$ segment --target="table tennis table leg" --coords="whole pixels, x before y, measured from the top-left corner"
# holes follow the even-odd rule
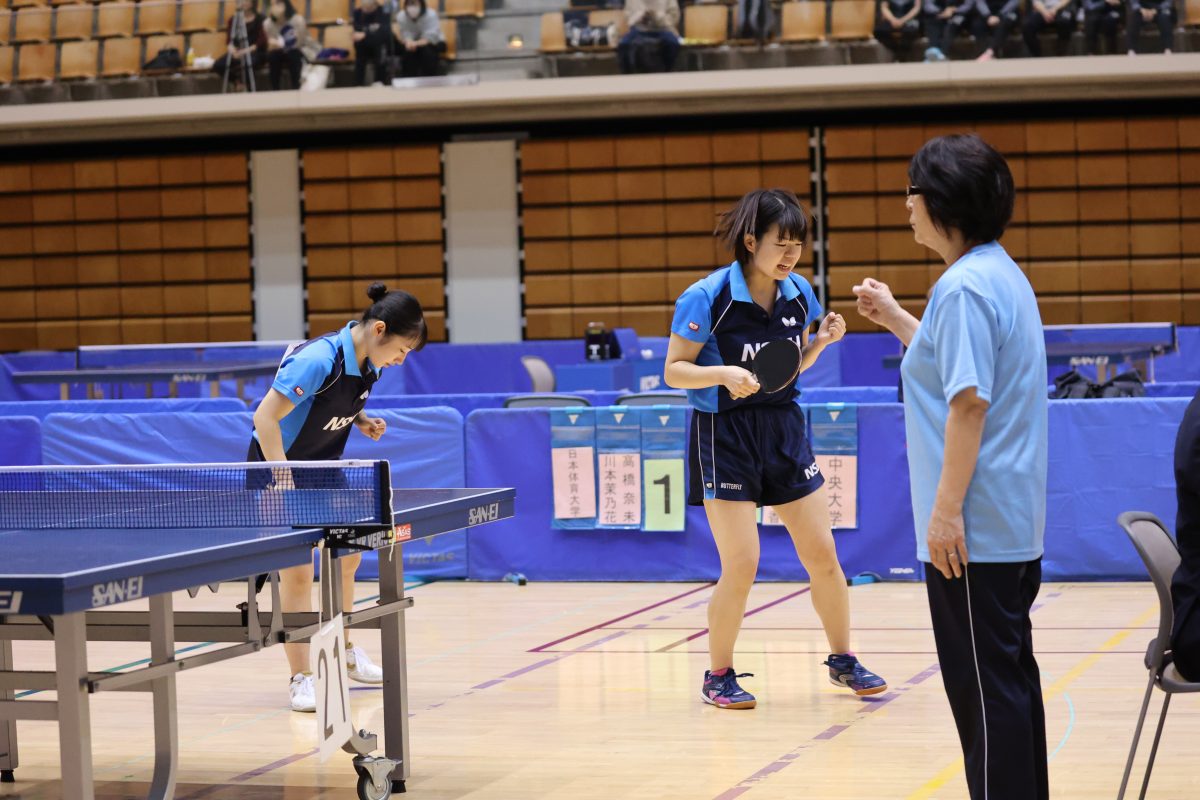
[[[178,756],[178,737],[176,713],[176,686],[174,672],[151,681],[155,739],[155,763],[149,798],[156,800],[168,800],[174,796]],[[168,664],[174,658],[175,644],[172,594],[166,593],[150,597],[149,627],[152,665]]]
[[[383,693],[385,756],[399,761],[399,766],[392,772],[393,792],[402,792],[410,773],[409,704],[407,677],[406,633],[403,610],[379,619],[384,678]],[[404,596],[404,576],[402,550],[400,544],[378,551],[378,566],[380,590],[379,605],[401,600]]]
[[[75,800],[94,800],[87,662],[85,612],[75,612],[54,618],[55,655],[60,752],[63,796]]]
[[[12,719],[0,720],[0,782],[11,782],[13,778],[13,772],[19,764],[16,720]],[[3,639],[0,643],[0,673],[14,671],[11,640]],[[0,700],[9,701],[15,699],[15,691],[11,689],[0,689]]]

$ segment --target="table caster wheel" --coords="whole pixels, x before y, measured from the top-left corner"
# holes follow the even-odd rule
[[[392,780],[392,794],[402,794],[406,793],[406,786],[404,780]]]
[[[381,787],[376,785],[369,775],[360,775],[357,784],[357,793],[360,800],[388,800],[392,792],[391,782],[385,779]]]
[[[13,770],[0,770],[0,783],[15,783],[15,776]]]

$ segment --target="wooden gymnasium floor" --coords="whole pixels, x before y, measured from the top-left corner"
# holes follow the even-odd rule
[[[804,584],[761,584],[752,593],[737,669],[757,675],[744,683],[761,698],[758,710],[723,713],[698,701],[698,681],[706,662],[704,633],[709,584],[471,584],[448,582],[416,587],[417,607],[408,615],[413,739],[409,796],[426,800],[457,798],[828,798],[966,798],[958,746],[938,675],[922,584],[877,584],[852,588],[856,647],[868,665],[890,679],[892,691],[866,703],[830,686],[819,663],[825,648]],[[1033,616],[1046,696],[1053,798],[1114,798],[1146,677],[1140,661],[1158,612],[1150,584],[1047,584]],[[276,649],[187,673],[179,677],[181,744],[180,798],[264,800],[352,799],[355,795],[349,758],[339,755],[323,766],[314,754],[315,718],[287,711],[283,652]],[[92,699],[98,796],[108,799],[142,796],[152,765],[149,699],[119,693]],[[1191,744],[1200,733],[1200,705],[1186,696],[1174,702],[1150,797],[1195,798],[1200,774]],[[19,783],[0,787],[0,797],[58,798],[56,728],[50,723],[22,723]],[[145,647],[97,643],[90,652],[92,669],[117,666],[147,654]],[[379,729],[379,692],[369,689],[352,691],[356,725]],[[18,668],[49,667],[51,650],[42,644],[16,643]],[[240,598],[230,585],[221,594],[177,599],[177,607],[232,607]],[[378,655],[378,636],[366,634],[358,642]],[[375,594],[374,584],[359,584],[358,597]]]

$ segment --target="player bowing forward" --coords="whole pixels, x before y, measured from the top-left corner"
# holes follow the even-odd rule
[[[846,322],[834,312],[822,319],[814,341],[808,342],[808,327],[821,317],[822,310],[807,280],[793,272],[809,235],[807,215],[793,192],[778,189],[752,191],[721,217],[715,233],[738,258],[690,287],[677,299],[664,376],[670,386],[686,389],[694,410],[689,441],[689,505],[704,505],[721,561],[721,575],[708,606],[711,667],[703,675],[702,700],[723,709],[754,708],[757,699],[738,684],[732,655],[759,563],[760,546],[755,506],[775,506],[810,577],[813,604],[823,624],[831,652],[826,662],[831,682],[862,696],[886,691],[886,681],[866,669],[850,650],[849,593],[836,553],[823,483],[806,435],[805,417],[796,402],[798,393],[792,382],[772,394],[763,391],[751,370],[754,354],[767,342],[790,338],[802,347],[801,371],[811,367],[825,348],[843,337]]]
[[[372,283],[367,292],[373,304],[364,312],[360,321],[350,321],[344,328],[295,346],[285,354],[271,388],[256,411],[248,461],[341,460],[352,425],[376,442],[386,430],[386,422],[363,413],[369,393],[384,367],[402,364],[409,353],[421,349],[427,341],[427,329],[418,300],[404,291],[388,291],[384,283]],[[290,690],[292,711],[315,712],[315,700],[312,676],[308,673],[309,643],[284,644],[291,676]],[[312,562],[280,571],[283,612],[311,611],[314,570]],[[366,652],[346,641],[348,677],[363,683],[382,684],[382,670],[367,657]],[[361,553],[341,558],[344,610],[353,607],[354,574],[361,560]],[[304,477],[298,472],[293,477],[298,481]]]

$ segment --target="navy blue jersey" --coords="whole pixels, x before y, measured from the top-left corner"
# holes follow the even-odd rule
[[[284,355],[272,386],[294,404],[295,408],[280,421],[284,449],[288,460],[341,460],[354,419],[365,406],[371,389],[381,372],[366,360],[364,371],[357,362],[351,330],[358,323],[352,321],[342,329],[291,347]]]
[[[699,366],[731,365],[750,369],[753,357],[764,344],[781,339],[791,339],[803,345],[803,332],[822,315],[822,309],[809,284],[804,278],[792,272],[785,280],[778,281],[774,309],[769,314],[752,299],[740,264],[736,261],[691,285],[676,301],[672,332],[690,341],[705,344],[695,362]],[[794,402],[799,393],[794,386],[772,394],[759,393],[734,401],[723,386],[687,391],[690,404],[699,411],[717,412],[747,405],[782,405]]]

